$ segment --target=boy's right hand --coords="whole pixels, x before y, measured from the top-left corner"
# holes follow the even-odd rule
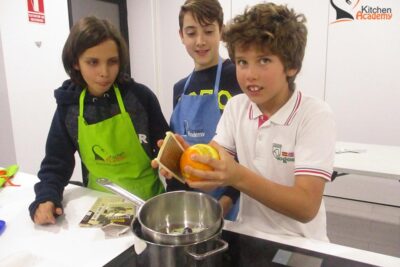
[[[213,170],[204,170],[196,169],[190,166],[185,166],[185,172],[191,175],[196,176],[201,178],[201,180],[193,181],[187,181],[188,185],[193,188],[207,191],[212,190],[218,187],[225,186],[231,186],[236,187],[238,182],[240,182],[241,175],[239,173],[240,164],[235,161],[234,157],[230,154],[221,146],[215,141],[211,141],[210,145],[217,149],[221,159],[215,159],[207,156],[201,155],[196,154],[192,155],[192,159],[199,162],[210,166]]]
[[[56,222],[56,216],[59,216],[63,214],[63,209],[59,207],[56,208],[54,203],[50,201],[46,201],[48,202],[41,203],[37,208],[34,215],[34,221],[35,223],[40,225],[51,224],[55,224]]]

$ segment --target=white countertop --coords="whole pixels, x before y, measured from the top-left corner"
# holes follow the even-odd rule
[[[134,238],[131,232],[116,238],[106,238],[102,230],[98,228],[84,228],[79,226],[80,221],[98,197],[106,193],[103,193],[72,185],[67,186],[64,195],[64,201],[65,215],[59,218],[57,225],[40,226],[34,225],[29,216],[28,207],[34,198],[33,186],[38,180],[36,176],[19,172],[13,179],[13,183],[22,185],[18,187],[8,186],[0,189],[0,219],[6,221],[7,226],[4,232],[0,237],[0,266],[15,267],[25,266],[44,267],[74,267],[78,266],[93,267],[102,266],[120,254],[134,243]],[[400,258],[385,255],[319,241],[301,238],[271,235],[256,231],[248,227],[227,221],[225,225],[225,229],[281,243],[353,260],[381,266],[400,266]]]
[[[340,173],[345,173],[376,177],[400,180],[400,146],[391,146],[367,144],[343,142],[336,142],[336,152],[334,166],[334,170]]]

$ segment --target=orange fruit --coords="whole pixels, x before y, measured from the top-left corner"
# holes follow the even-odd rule
[[[192,181],[197,181],[201,180],[201,178],[196,176],[192,176],[187,173],[184,171],[184,167],[188,165],[196,169],[203,170],[214,170],[209,165],[198,162],[191,159],[191,155],[196,154],[201,155],[208,156],[215,159],[220,159],[219,154],[217,150],[211,146],[206,144],[195,144],[186,149],[181,156],[180,161],[180,169],[182,174],[185,179]]]

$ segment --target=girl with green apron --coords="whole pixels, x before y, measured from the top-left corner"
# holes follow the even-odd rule
[[[151,161],[142,146],[140,142],[129,114],[126,110],[118,87],[114,84],[114,89],[120,110],[120,113],[110,118],[100,122],[89,125],[83,117],[84,111],[84,101],[87,89],[83,90],[80,96],[79,105],[78,130],[78,141],[81,160],[82,160],[89,172],[88,179],[88,187],[100,191],[108,191],[96,183],[97,178],[104,177],[119,185],[142,199],[146,200],[165,191],[163,185],[158,176],[157,171],[152,168],[150,164]]]

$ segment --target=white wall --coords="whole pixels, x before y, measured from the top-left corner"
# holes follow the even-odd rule
[[[392,8],[393,20],[356,20],[348,22],[342,22],[329,25],[329,45],[327,53],[326,101],[332,106],[338,122],[339,139],[345,141],[400,146],[400,81],[397,73],[400,69],[400,15],[400,1],[394,0],[363,0],[355,7],[348,11],[354,16],[361,6],[367,6],[385,8]],[[334,10],[330,8],[330,22],[336,19]]]
[[[128,22],[130,53],[131,70],[133,78],[138,82],[143,83],[149,87],[159,96],[158,83],[158,78],[159,72],[157,68],[157,50],[158,42],[155,41],[156,35],[155,23],[156,11],[155,0],[144,1],[138,0],[127,1],[128,15]]]
[[[6,85],[5,67],[4,65],[2,44],[1,31],[0,27],[0,119],[1,131],[0,146],[1,150],[0,157],[0,167],[6,167],[10,165],[15,164],[16,160],[14,145],[14,141],[11,121],[9,100]],[[2,8],[0,2],[0,10]]]
[[[61,57],[61,51],[69,30],[67,1],[61,0],[44,1],[46,24],[28,22],[27,1],[1,0],[0,19],[3,57],[6,80],[4,88],[7,92],[10,105],[10,115],[15,146],[16,160],[22,171],[30,173],[37,173],[42,159],[44,155],[45,143],[50,124],[55,108],[55,100],[53,96],[53,90],[60,85],[63,80],[67,78],[62,66]],[[41,42],[41,47],[36,47],[35,42]],[[8,138],[0,132],[1,139]]]

